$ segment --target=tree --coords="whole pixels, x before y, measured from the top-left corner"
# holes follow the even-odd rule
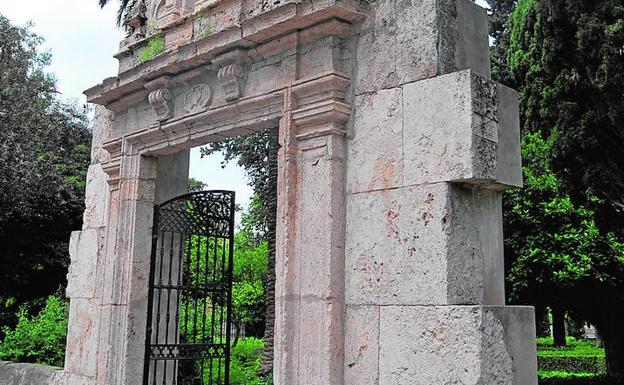
[[[12,26],[7,18],[0,16],[0,267],[0,325],[14,325],[16,309],[26,301],[47,296],[64,286],[69,260],[67,249],[70,231],[81,228],[86,172],[89,163],[91,134],[87,127],[86,111],[74,105],[61,102],[57,96],[54,78],[44,70],[50,59],[50,53],[38,53],[38,47],[42,40],[25,28]]]
[[[624,334],[619,324],[624,316],[624,235],[622,217],[623,140],[621,121],[624,116],[623,101],[621,97],[624,32],[624,9],[620,1],[581,1],[519,0],[509,15],[508,23],[493,50],[494,61],[500,68],[497,74],[501,80],[519,89],[520,95],[525,189],[505,195],[505,219],[507,279],[513,301],[537,305],[559,305],[576,316],[594,324],[605,339],[608,372],[612,375],[624,375]]]
[[[525,185],[523,189],[506,193],[504,204],[505,248],[507,288],[512,302],[535,305],[538,310],[549,306],[553,311],[553,319],[559,321],[556,336],[558,345],[565,345],[565,334],[560,332],[565,310],[578,311],[596,302],[593,286],[600,286],[602,281],[606,290],[612,283],[617,290],[617,283],[624,281],[624,260],[618,260],[618,254],[624,250],[612,234],[604,234],[596,225],[593,211],[574,203],[563,188],[560,181],[552,171],[548,155],[551,144],[542,138],[540,133],[525,133],[522,140],[523,170]],[[595,322],[595,314],[585,314],[583,309],[582,316]]]
[[[258,241],[253,239],[253,234],[247,229],[243,227],[235,236],[233,286],[233,321],[237,341],[241,328],[245,326],[246,336],[261,337],[264,329],[266,299],[264,285],[266,280],[268,251],[268,243],[264,240]],[[247,213],[242,216],[250,215]]]
[[[576,202],[593,205],[596,212],[598,225],[606,231],[614,231],[624,237],[624,127],[621,123],[624,118],[624,100],[621,95],[624,84],[624,6],[620,0],[585,1],[577,0],[563,2],[550,0],[532,1],[519,1],[512,18],[510,49],[508,53],[508,66],[515,81],[522,86],[523,125],[530,132],[541,131],[544,135],[553,137],[551,155],[553,169],[561,179],[565,188]]]
[[[256,225],[255,234],[268,242],[267,274],[264,287],[266,294],[266,318],[264,334],[264,349],[262,362],[259,372],[264,377],[272,373],[274,339],[275,309],[275,241],[277,202],[277,154],[279,146],[278,139],[278,133],[276,129],[268,129],[245,136],[236,137],[219,142],[212,143],[208,146],[201,149],[202,155],[208,155],[218,151],[223,151],[225,158],[224,163],[234,160],[245,169],[247,175],[256,194],[256,204],[252,204],[251,210],[253,211]]]
[[[119,5],[117,15],[117,25],[120,26],[122,25],[125,18],[129,11],[138,5],[145,5],[145,0],[119,0]],[[98,0],[99,6],[102,8],[108,4],[110,0]]]

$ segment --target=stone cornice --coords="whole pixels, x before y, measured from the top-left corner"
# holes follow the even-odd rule
[[[248,50],[255,51],[256,47],[276,37],[285,35],[291,32],[300,31],[303,38],[311,40],[330,34],[344,33],[344,24],[361,22],[368,8],[367,4],[358,0],[328,0],[320,3],[303,2],[297,3],[287,3],[283,6],[240,22],[240,26],[223,30],[199,40],[187,42],[174,47],[167,47],[166,51],[148,62],[137,65],[115,77],[107,78],[104,82],[85,91],[88,102],[107,106],[127,98],[136,98],[136,94],[145,93],[145,83],[165,75],[174,76],[201,66],[210,66],[217,57],[233,50]],[[313,28],[316,24],[335,20],[334,28]],[[306,34],[305,30],[311,31]]]

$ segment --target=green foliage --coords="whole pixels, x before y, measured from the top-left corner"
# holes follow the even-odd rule
[[[0,242],[2,248],[0,258],[0,326],[15,326],[18,306],[34,299],[48,296],[64,285],[69,261],[68,242],[71,231],[81,228],[84,208],[84,189],[90,154],[91,133],[88,128],[87,109],[59,100],[54,77],[45,71],[51,57],[49,53],[40,53],[41,38],[33,34],[28,27],[16,27],[0,14]]]
[[[266,278],[268,250],[266,241],[254,242],[245,231],[239,231],[235,236],[234,250],[232,302],[232,319],[235,334],[238,335],[243,325],[257,324],[264,320],[265,312],[265,299],[264,282]],[[219,280],[222,273],[220,262],[213,266],[205,257],[207,253],[206,244],[210,250],[218,249],[220,254],[228,246],[220,241],[216,248],[213,239],[202,239],[194,234],[188,242],[190,246],[188,253],[188,264],[192,267],[187,274],[189,284],[199,286],[212,277]],[[215,324],[222,325],[220,312],[213,313],[211,305],[213,298],[209,297],[202,298],[183,298],[180,311],[181,333],[188,342],[188,336],[195,336],[199,341],[204,339],[196,325],[211,324],[214,318]]]
[[[552,146],[549,153],[553,168],[572,199],[579,203],[593,205],[597,214],[597,225],[607,231],[614,231],[624,238],[624,186],[621,182],[624,177],[624,128],[621,123],[624,116],[621,93],[624,83],[624,5],[618,0],[605,0],[590,2],[582,0],[573,0],[564,2],[549,0],[520,0],[509,18],[510,42],[506,60],[514,82],[521,90],[521,104],[524,130],[542,133],[544,137],[552,137]]]
[[[540,379],[567,379],[597,377],[606,374],[605,357],[604,349],[596,347],[594,342],[586,340],[567,337],[567,346],[563,347],[559,347],[553,346],[553,337],[537,338],[538,367]]]
[[[204,182],[197,180],[193,178],[189,178],[189,189],[188,187],[189,192],[198,192],[203,190],[206,188],[206,184]]]
[[[548,155],[551,144],[538,133],[527,133],[522,140],[522,153],[525,164],[523,168],[525,187],[507,194],[505,198],[505,226],[506,234],[505,247],[508,268],[507,279],[511,297],[515,302],[548,305],[557,302],[565,302],[567,298],[578,302],[579,296],[568,297],[573,291],[576,295],[579,288],[592,280],[616,286],[624,276],[624,264],[619,260],[621,245],[612,234],[603,234],[596,225],[593,212],[587,208],[574,203],[563,189],[559,180],[550,168]]]
[[[624,187],[624,133],[621,91],[624,85],[624,30],[624,7],[619,0],[583,1],[519,0],[513,9],[500,9],[509,16],[506,25],[496,39],[493,51],[495,74],[503,81],[519,89],[523,138],[525,189],[506,195],[505,232],[507,239],[505,245],[508,287],[515,302],[528,303],[541,307],[556,304],[572,314],[574,318],[593,323],[605,340],[608,373],[624,375],[624,333],[619,325],[624,313]],[[491,2],[508,5],[508,0],[494,0]]]
[[[67,329],[67,301],[56,295],[48,297],[42,310],[36,315],[30,315],[28,307],[22,306],[18,312],[18,322],[14,329],[4,327],[4,338],[0,343],[0,359],[17,362],[30,362],[63,367]]]
[[[233,273],[233,312],[235,323],[239,326],[243,324],[253,324],[264,320],[265,312],[265,297],[264,282],[266,278],[267,270],[268,247],[266,241],[257,242],[253,240],[248,232],[243,231],[239,231],[235,236],[234,272]]]
[[[239,339],[237,344],[232,349],[231,355],[230,378],[230,385],[262,385],[261,378],[256,374],[260,366],[262,357],[262,352],[264,345],[263,341],[260,339],[250,337]]]
[[[139,62],[144,63],[151,60],[161,53],[165,51],[165,45],[164,36],[160,33],[156,33],[149,38],[146,46],[141,49],[139,53]]]
[[[250,209],[248,217],[243,217],[243,226],[247,228],[253,239],[263,239],[267,241],[268,253],[266,277],[264,284],[266,304],[266,312],[264,332],[264,338],[265,346],[262,365],[259,372],[268,377],[272,371],[275,310],[274,296],[275,284],[275,240],[277,201],[277,154],[279,147],[277,129],[268,129],[248,135],[236,137],[219,142],[212,143],[207,147],[201,149],[202,156],[208,155],[218,151],[224,151],[224,164],[234,160],[244,168],[256,195]]]
[[[543,337],[537,339],[538,357],[599,357],[604,358],[605,354],[604,349],[596,346],[594,341],[574,338],[575,337],[567,337],[566,340],[567,344],[563,347],[557,347],[553,346],[553,337]]]

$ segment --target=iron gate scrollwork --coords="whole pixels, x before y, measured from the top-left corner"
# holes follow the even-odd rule
[[[183,195],[155,206],[149,288],[145,368],[144,385],[229,385],[229,377],[233,255],[235,196],[232,191],[203,191]]]

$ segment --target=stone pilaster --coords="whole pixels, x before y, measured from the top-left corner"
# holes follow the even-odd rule
[[[345,125],[350,113],[350,106],[344,103],[344,92],[349,83],[345,78],[329,76],[301,87],[292,87],[287,98],[286,115],[280,124],[280,139],[278,197],[278,229],[276,306],[277,310],[274,377],[277,385],[342,384],[343,361],[344,271],[344,201]],[[302,98],[316,93],[313,99]]]

